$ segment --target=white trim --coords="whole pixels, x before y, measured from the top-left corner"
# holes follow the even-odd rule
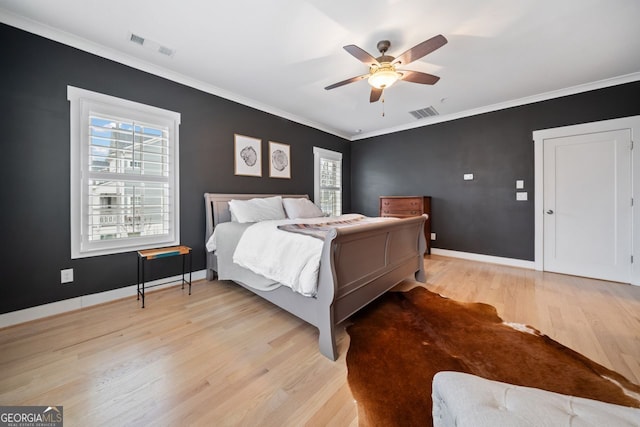
[[[341,161],[343,156],[344,155],[340,152],[313,146],[313,151],[314,155],[318,155],[324,158]]]
[[[377,136],[428,126],[433,124],[455,120],[466,117],[474,116],[486,113],[548,100],[595,90],[628,83],[640,80],[640,72],[636,72],[611,78],[543,93],[503,102],[463,111],[456,113],[428,118],[422,119],[416,122],[375,131],[355,135],[350,138],[350,141],[354,141]]]
[[[342,178],[342,163],[343,153],[313,146],[314,162],[314,203],[320,206],[320,164],[321,158],[328,159],[341,162],[340,169],[341,180]],[[342,182],[340,182],[340,188],[341,196],[343,195],[342,190]],[[341,199],[341,210],[343,206],[344,206]]]
[[[137,285],[131,285],[126,287],[78,297],[37,306],[0,315],[0,329],[21,323],[27,322],[72,311],[121,299],[128,298],[132,299],[136,297]],[[161,284],[153,289],[157,290],[179,285],[183,275],[177,275],[175,276],[161,279],[149,282],[145,285],[150,286]],[[192,272],[192,282],[206,278],[206,270]]]
[[[638,146],[640,131],[640,115],[568,126],[534,131],[533,135],[535,164],[534,169],[535,192],[534,197],[535,239],[535,269],[540,271],[544,270],[544,185],[544,175],[543,154],[544,140],[567,136],[624,129],[630,129],[632,141],[636,144],[632,152],[632,196],[636,202],[632,210],[632,253],[640,251],[640,209],[637,208],[640,197],[637,193],[640,188],[640,160],[640,150]],[[640,254],[635,253],[635,261],[632,265],[631,284],[640,286]]]
[[[480,254],[449,250],[436,248],[431,248],[431,254],[476,261],[515,267],[529,269],[534,269],[534,262],[530,261],[508,258],[492,256]]]
[[[180,241],[179,131],[181,120],[181,114],[176,112],[67,85],[67,98],[70,104],[70,207],[71,255],[72,259],[119,253],[162,246],[178,245]],[[141,237],[109,241],[89,242],[81,236],[88,228],[87,217],[81,213],[85,208],[88,178],[97,173],[91,173],[88,168],[88,143],[89,116],[92,111],[116,117],[124,117],[166,127],[169,131],[169,151],[170,171],[169,176],[157,180],[169,183],[171,204],[169,235]],[[146,181],[155,180],[155,177],[140,176],[140,180]]]
[[[544,267],[543,262],[543,218],[544,214],[543,191],[544,184],[543,171],[544,156],[542,140],[538,140],[539,136],[538,131],[533,131],[534,145],[534,231],[534,258],[535,270],[539,271],[543,271]]]
[[[420,120],[416,122],[371,132],[353,135],[332,128],[324,124],[313,121],[222,89],[218,87],[167,69],[163,67],[132,57],[123,53],[49,26],[14,14],[0,8],[0,21],[6,24],[122,64],[126,65],[217,96],[296,122],[342,138],[349,141],[354,141],[430,125],[499,110],[546,100],[608,87],[632,82],[640,80],[640,72],[633,73],[522,98],[468,110],[457,113]]]
[[[348,140],[350,135],[322,124],[273,107],[215,86],[125,54],[121,52],[49,26],[11,13],[0,8],[0,21],[6,24],[81,50],[134,68],[202,91],[228,100],[299,123]]]

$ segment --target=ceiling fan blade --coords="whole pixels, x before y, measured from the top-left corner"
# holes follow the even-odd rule
[[[416,83],[432,85],[436,83],[440,78],[440,77],[422,72],[405,70],[398,70],[402,74],[401,78],[402,80]]]
[[[359,76],[350,78],[333,84],[329,86],[325,87],[325,90],[330,90],[337,87],[341,86],[361,80],[365,78],[369,77],[369,74]]]
[[[383,91],[383,89],[379,89],[372,87],[370,97],[370,103],[372,103],[376,102],[381,98]]]
[[[359,60],[369,66],[379,65],[378,61],[372,56],[368,53],[359,47],[355,45],[348,45],[343,47],[346,51]]]
[[[448,41],[443,35],[437,35],[415,46],[402,54],[395,59],[391,64],[399,64],[406,65],[432,52],[446,44]]]

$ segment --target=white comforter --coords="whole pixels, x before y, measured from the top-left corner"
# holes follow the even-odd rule
[[[300,220],[301,219],[273,220],[259,222],[247,228],[237,245],[233,258],[234,263],[251,270],[256,273],[289,287],[293,290],[306,296],[315,296],[317,289],[318,274],[323,242],[317,238],[278,229],[278,225],[298,223],[313,224],[328,223],[332,221],[341,221],[364,217],[358,214],[347,214],[339,217],[331,218],[324,217]]]

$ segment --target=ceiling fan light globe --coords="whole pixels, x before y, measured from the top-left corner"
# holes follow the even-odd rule
[[[399,78],[400,74],[394,70],[387,70],[381,69],[371,75],[368,79],[368,83],[373,87],[377,89],[385,89],[389,87],[395,83]]]

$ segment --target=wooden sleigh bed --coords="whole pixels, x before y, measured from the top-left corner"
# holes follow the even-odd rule
[[[281,286],[265,291],[254,288],[233,277],[229,279],[318,328],[320,353],[332,360],[337,360],[335,329],[337,325],[406,278],[414,276],[417,281],[425,282],[424,259],[426,244],[423,230],[426,216],[416,217],[330,230],[325,238],[319,268],[317,293],[315,297],[307,297],[293,291],[288,287]],[[205,193],[206,230],[205,243],[209,238],[218,224],[231,221],[228,201],[243,200],[275,196],[263,194],[223,194]],[[215,252],[207,252],[207,280],[217,279],[218,260]],[[308,195],[280,195],[284,197],[308,198]]]

